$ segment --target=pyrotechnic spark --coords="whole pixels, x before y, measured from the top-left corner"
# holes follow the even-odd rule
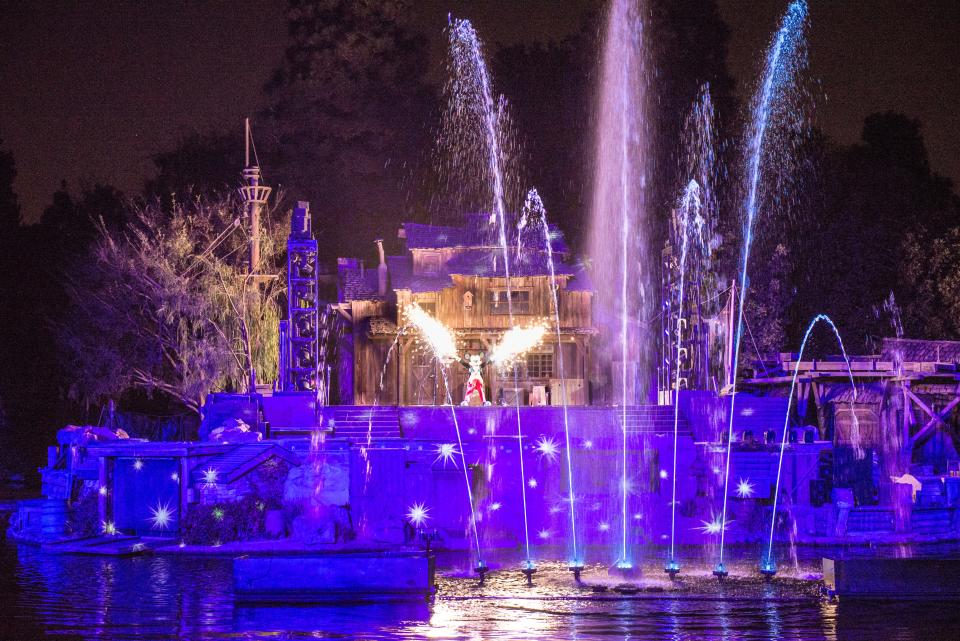
[[[137,471],[139,471],[143,469],[144,465],[144,463],[142,459],[138,458],[134,461],[133,465],[133,469]]]
[[[552,437],[542,436],[535,442],[535,450],[544,458],[549,462],[554,462],[557,460],[559,452],[559,445]]]
[[[527,483],[528,487],[532,489],[533,489],[537,488],[538,484],[537,480],[534,478],[530,478]]]
[[[715,535],[720,534],[722,530],[728,529],[730,524],[734,521],[728,519],[725,525],[722,522],[721,516],[717,515],[712,517],[711,521],[702,521],[703,526],[695,528],[706,534]]]
[[[506,368],[518,357],[539,345],[542,341],[546,331],[546,325],[538,324],[523,328],[517,327],[506,332],[499,343],[493,349],[490,356],[490,361],[500,368]]]
[[[139,543],[136,543],[131,546],[131,550],[134,552],[138,552],[142,551],[147,547],[141,542],[137,542]]]
[[[433,353],[436,358],[442,362],[448,363],[458,359],[455,339],[452,331],[438,320],[426,312],[417,303],[406,307],[408,320],[418,331]]]
[[[552,535],[551,531],[547,529],[543,529],[538,532],[538,537],[543,540],[549,539]]]
[[[443,460],[444,469],[449,461],[455,468],[458,466],[454,457],[460,454],[453,443],[445,443],[436,445],[435,453],[438,454],[433,463]]]
[[[430,518],[429,513],[429,509],[422,503],[416,503],[409,507],[406,516],[409,522],[416,527],[421,527],[425,524],[426,520]]]
[[[152,529],[157,529],[164,530],[168,528],[172,520],[173,514],[172,510],[168,504],[160,504],[159,501],[155,508],[150,508],[151,516],[150,518]]]
[[[552,505],[549,510],[549,513],[552,515],[557,514],[561,512],[563,508],[561,506],[557,505]]]
[[[212,510],[211,514],[216,521],[223,521],[225,514],[224,509],[217,507]]]
[[[659,474],[660,478],[663,479],[667,479],[669,475],[667,471],[662,469]]]
[[[584,449],[588,449],[586,450],[592,449],[594,445],[592,440],[586,440],[583,445]]]
[[[599,523],[598,528],[601,532],[606,532],[610,530],[610,524],[606,522],[603,522]]]
[[[99,495],[102,496],[107,496],[108,492],[108,487],[105,485],[101,485],[98,490]]]
[[[755,488],[749,479],[745,479],[741,478],[737,485],[736,493],[739,498],[750,498],[755,492]]]
[[[112,521],[103,521],[101,524],[101,528],[103,533],[110,536],[115,535],[117,532],[115,525]]]
[[[172,472],[170,476],[171,480],[175,482],[179,482],[180,478],[178,473],[176,472]]]
[[[218,471],[214,468],[210,467],[203,471],[202,479],[205,485],[211,486],[217,484],[218,475]]]
[[[489,507],[489,511],[493,512],[497,511],[501,509],[502,505],[500,502],[492,502]]]

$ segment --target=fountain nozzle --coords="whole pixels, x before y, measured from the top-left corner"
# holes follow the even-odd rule
[[[526,561],[521,569],[521,571],[526,578],[528,587],[532,587],[533,584],[532,579],[537,570],[533,562],[528,560]]]
[[[489,570],[482,560],[479,561],[474,569],[475,573],[479,576],[479,585],[483,586],[485,583],[485,577]]]
[[[584,568],[584,564],[582,562],[574,561],[568,566],[568,570],[572,572],[574,576],[576,583],[581,584],[581,574]]]
[[[777,571],[776,562],[770,557],[765,557],[760,564],[760,573],[769,581],[776,575]]]
[[[668,574],[671,580],[674,580],[676,576],[680,571],[681,567],[679,561],[674,558],[669,558],[665,566],[664,572]]]
[[[713,571],[713,575],[717,577],[719,581],[723,581],[729,574],[724,564],[720,561],[715,567]]]

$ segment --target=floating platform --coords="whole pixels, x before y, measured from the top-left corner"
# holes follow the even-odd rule
[[[310,552],[264,555],[247,555],[234,558],[233,573],[236,598],[239,602],[284,603],[356,602],[402,600],[421,600],[431,597],[435,591],[435,556],[421,551],[346,551],[342,552]]]
[[[833,559],[823,558],[823,578],[826,589],[843,600],[960,600],[960,558],[869,558]]]
[[[159,547],[171,545],[173,539],[163,538],[149,538],[119,535],[109,536],[99,536],[78,538],[43,544],[40,549],[44,552],[54,554],[74,554],[122,557],[129,556],[136,556],[148,553]]]

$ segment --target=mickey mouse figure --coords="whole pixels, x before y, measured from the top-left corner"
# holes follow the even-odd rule
[[[482,352],[478,354],[469,354],[459,360],[460,363],[468,369],[469,373],[468,379],[465,388],[464,397],[461,405],[465,406],[470,405],[483,405],[488,406],[491,404],[486,398],[484,380],[482,374],[482,369],[489,361]]]

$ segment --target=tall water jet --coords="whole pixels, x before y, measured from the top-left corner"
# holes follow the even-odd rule
[[[800,367],[806,345],[816,325],[821,322],[826,322],[832,330],[836,338],[846,365],[848,374],[853,392],[853,399],[851,406],[856,402],[856,386],[851,367],[840,333],[831,319],[826,314],[819,314],[809,324],[803,337],[790,386],[778,462],[773,502],[768,546],[766,556],[761,559],[761,573],[770,576],[776,573],[776,563],[773,553],[773,541],[774,537],[782,467],[785,449],[788,439],[789,423],[793,398]]]
[[[464,479],[470,510],[471,525],[477,557],[476,569],[482,580],[487,569],[483,561],[477,523],[476,510],[459,423],[451,396],[448,373],[449,364],[457,359],[456,340],[452,332],[439,321],[426,312],[417,303],[406,307],[406,312],[409,326],[417,329],[424,343],[439,363],[444,384],[446,401],[450,408],[460,454]]]
[[[665,571],[672,576],[679,572],[680,566],[675,550],[676,498],[677,456],[679,429],[679,418],[680,364],[682,349],[682,326],[684,307],[687,256],[693,221],[702,218],[700,214],[701,204],[701,194],[700,187],[696,180],[691,180],[686,187],[678,205],[676,223],[676,234],[680,241],[678,312],[675,330],[676,358],[674,369],[675,374],[673,384],[673,439],[671,480],[672,484],[671,501],[670,549]]]
[[[747,189],[744,211],[745,217],[737,319],[732,357],[730,403],[720,529],[719,559],[713,573],[721,578],[727,574],[723,561],[726,526],[730,468],[739,351],[743,327],[743,314],[747,284],[747,275],[754,225],[759,203],[766,135],[771,122],[786,108],[785,99],[797,76],[797,72],[806,63],[802,45],[806,23],[807,9],[805,0],[794,0],[790,5],[768,51],[763,79],[752,105],[752,122],[748,140],[746,173]]]
[[[566,460],[568,483],[568,500],[569,504],[571,552],[570,569],[576,573],[583,565],[584,560],[579,553],[577,541],[574,482],[568,410],[568,401],[561,335],[561,325],[558,288],[553,252],[551,235],[546,216],[546,210],[536,189],[530,189],[523,207],[518,236],[518,248],[522,239],[522,232],[529,226],[533,231],[540,230],[542,234],[542,242],[545,249],[550,280],[550,287],[557,344],[558,366],[561,388]]]
[[[501,250],[506,287],[509,326],[514,326],[513,304],[510,265],[510,247],[508,243],[505,200],[504,159],[502,140],[503,130],[500,120],[504,105],[495,103],[490,78],[476,31],[468,20],[451,19],[449,27],[450,49],[454,80],[453,96],[463,107],[472,111],[474,116],[481,124],[486,143],[487,169],[492,198],[492,210],[489,223],[497,228],[497,239]],[[533,566],[530,543],[523,450],[523,440],[519,394],[516,398],[516,413],[521,496],[523,505],[524,537],[526,557],[525,570],[532,571]],[[517,388],[517,369],[513,368],[514,388]]]
[[[627,406],[639,402],[648,383],[646,373],[649,357],[646,347],[650,342],[639,336],[640,326],[637,319],[650,317],[648,299],[651,289],[647,232],[648,216],[645,197],[650,157],[647,130],[647,65],[645,57],[645,34],[640,0],[613,0],[606,18],[598,101],[598,123],[594,144],[594,174],[592,188],[590,243],[597,303],[595,309],[605,342],[597,346],[611,382],[617,377],[622,388],[619,401],[622,406],[621,509],[622,528],[617,564],[625,569],[631,567],[632,561],[628,543]],[[619,238],[616,245],[610,242],[614,233]],[[637,365],[631,373],[630,361]],[[615,362],[619,358],[619,373]]]

